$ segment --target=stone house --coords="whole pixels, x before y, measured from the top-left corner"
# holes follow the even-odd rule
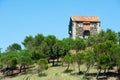
[[[95,16],[72,16],[70,17],[69,28],[69,33],[70,37],[74,39],[78,37],[83,38],[88,38],[86,37],[91,36],[95,35],[101,31],[99,30],[101,30],[99,17]]]

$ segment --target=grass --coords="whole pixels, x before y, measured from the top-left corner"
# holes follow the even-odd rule
[[[77,80],[82,80],[83,75],[78,75],[77,72],[78,72],[77,69],[77,65],[71,65],[69,71],[67,72],[65,71],[66,67],[67,66],[61,66],[49,67],[48,70],[47,70],[43,72],[44,76],[40,76],[37,74],[32,75],[30,78],[32,80],[74,80],[72,79]],[[29,76],[27,75],[19,75],[17,76],[9,78],[11,77],[8,77],[4,79],[6,80],[22,80],[26,77],[24,76]],[[81,67],[81,71],[85,71],[86,68],[83,64]]]
[[[30,80],[82,80],[83,76],[83,74],[78,74],[78,71],[77,64],[73,64],[75,65],[71,65],[69,69],[70,70],[66,72],[65,70],[67,66],[66,65],[62,66],[58,66],[52,67],[51,66],[47,69],[49,70],[45,70],[43,73],[43,75],[41,75],[35,74],[31,75]],[[25,80],[25,77],[29,76],[30,74],[26,75],[19,75],[12,77],[8,77],[3,80]],[[80,68],[83,73],[84,73],[86,69],[85,65],[82,65],[81,68]],[[97,72],[95,68],[94,70],[93,66],[90,70],[90,73],[94,73]],[[92,79],[85,79],[88,80],[95,80],[93,76],[93,79],[91,76],[90,78]]]

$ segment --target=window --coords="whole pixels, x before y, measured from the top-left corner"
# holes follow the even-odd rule
[[[90,31],[86,30],[83,32],[83,36],[90,36]]]

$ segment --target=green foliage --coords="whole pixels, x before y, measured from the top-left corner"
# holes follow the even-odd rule
[[[78,68],[80,73],[80,65],[84,63],[88,66],[86,67],[91,66],[96,60],[97,65],[105,69],[108,69],[113,63],[120,67],[120,48],[117,43],[117,38],[119,43],[120,37],[120,33],[117,34],[113,31],[109,29],[106,30],[108,31],[103,31],[103,30],[97,35],[88,37],[88,39],[84,40],[80,38],[75,39],[69,38],[65,38],[62,40],[58,40],[55,35],[50,35],[46,36],[46,37],[41,34],[37,34],[35,37],[31,36],[27,36],[22,43],[25,46],[26,50],[21,50],[21,46],[19,44],[15,43],[11,45],[7,48],[7,52],[0,55],[0,61],[2,65],[6,65],[10,67],[13,66],[17,66],[15,65],[19,64],[22,70],[23,65],[24,66],[28,66],[32,64],[33,64],[33,60],[37,61],[38,67],[38,71],[41,72],[46,69],[48,68],[48,63],[46,59],[52,59],[53,61],[53,67],[55,62],[54,60],[57,59],[58,61],[60,57],[62,57],[65,64],[66,63],[68,65],[66,70],[68,70],[70,65],[76,62],[78,63]],[[72,49],[76,51],[77,53],[74,55],[69,53]],[[88,48],[84,51],[86,47],[87,44],[87,47],[90,47]],[[85,42],[86,40],[86,43]]]
[[[12,66],[17,64],[18,63],[18,59],[16,58],[18,58],[18,54],[15,52],[6,52],[8,53],[3,53],[1,57],[1,62],[3,65]]]
[[[71,56],[69,52],[68,54],[65,55],[63,60],[66,64],[70,64],[73,63],[74,59],[73,60],[72,54]]]
[[[67,72],[69,69],[70,64],[73,64],[75,61],[75,56],[74,55],[70,55],[70,53],[69,53],[65,55],[63,59],[63,62],[67,64],[68,65],[66,69]]]
[[[44,56],[48,57],[50,52],[50,51],[49,47],[45,41],[44,40],[41,44],[41,46],[39,46],[40,53],[44,54]]]
[[[46,70],[47,68],[48,70],[48,63],[46,59],[39,59],[37,63],[38,65],[38,73],[40,73],[41,72],[42,74],[42,71]]]
[[[107,41],[100,43],[99,42],[96,46],[95,44],[94,46],[93,49],[94,47],[94,52],[97,54],[106,53],[110,53],[111,47],[112,47],[114,43],[108,40]]]
[[[54,51],[54,46],[56,43],[57,39],[54,35],[50,35],[46,37],[45,40],[46,43],[49,49],[49,51],[48,55],[50,59],[53,59],[53,64],[52,64],[54,67],[54,60],[56,57],[56,53]]]
[[[115,43],[116,45],[117,41],[117,36],[115,32],[110,29],[106,29],[108,30],[106,32],[102,30],[98,35],[97,38],[97,43],[101,43],[107,40],[108,40]]]
[[[86,38],[86,43],[87,47],[92,47],[96,42],[96,38],[98,37],[94,36],[89,36],[87,40]]]
[[[106,31],[102,30],[101,31],[97,36],[97,41],[96,39],[97,42],[95,43],[100,43],[105,41],[105,32]]]
[[[32,50],[34,44],[34,40],[33,36],[26,36],[26,37],[22,43],[25,47],[26,49],[31,50]]]
[[[111,63],[111,58],[109,54],[102,53],[104,54],[99,54],[97,59],[97,63],[100,67],[104,69],[108,69]]]
[[[111,65],[113,62],[112,63],[112,58],[113,54],[112,56],[113,53],[111,53],[113,49],[112,48],[114,44],[115,43],[109,40],[104,41],[106,42],[98,43],[98,44],[94,46],[94,52],[96,53],[96,57],[97,61],[96,61],[98,66],[99,66],[104,69],[108,69]]]
[[[112,61],[112,63],[117,65],[118,69],[120,69],[120,46],[116,44],[114,44],[111,48],[111,53],[112,57],[111,55]]]
[[[115,32],[110,29],[107,29],[107,30],[104,37],[105,37],[106,40],[109,40],[115,43],[117,43],[117,36]]]
[[[45,39],[45,41],[49,47],[51,49],[54,44],[55,44],[57,39],[56,38],[54,35],[48,35]]]
[[[27,50],[29,50],[32,55],[32,59],[36,60],[40,60],[38,59],[45,57],[47,53],[47,56],[49,51],[47,50],[49,50],[45,42],[44,43],[44,39],[45,37],[41,34],[37,34],[35,37],[31,36],[27,36],[22,43],[23,43],[23,44]]]
[[[82,64],[84,61],[85,53],[83,52],[80,52],[76,53],[76,60],[78,64]]]
[[[42,43],[43,40],[44,42],[44,36],[41,34],[37,34],[34,39],[34,46],[36,47],[41,45]]]
[[[9,66],[15,67],[18,63],[18,61],[17,57],[12,57],[8,62]]]
[[[6,51],[9,52],[19,52],[21,50],[21,46],[19,44],[15,43],[11,44],[13,45],[8,46]]]
[[[88,50],[84,53],[86,53],[84,57],[84,61],[87,66],[93,65],[95,62],[94,55],[93,54],[93,50],[91,49],[86,49]]]
[[[53,48],[53,56],[57,56],[55,57],[58,58],[62,56],[63,56],[64,53],[63,50],[64,52],[63,47],[62,41],[58,40],[60,41],[56,41],[56,42],[52,48]]]
[[[3,67],[3,64],[0,64],[0,69],[4,68]]]
[[[93,46],[93,50],[95,55],[94,54],[96,61],[97,65],[102,68],[105,69],[107,69],[112,66],[113,67],[112,65],[117,63],[118,62],[116,56],[118,52],[119,54],[117,47],[118,46],[117,43],[117,34],[113,31],[109,29],[106,30],[108,31],[103,31],[103,30],[100,32],[96,38],[96,42]]]
[[[71,38],[65,38],[62,40],[64,52],[65,54],[69,52],[69,50],[73,49],[74,44],[74,40]]]
[[[78,52],[80,53],[76,53],[76,58],[75,58],[77,62],[78,66],[78,71],[79,69],[78,73],[82,73],[80,71],[80,65],[83,64],[85,55],[84,52]]]
[[[22,50],[20,53],[19,60],[19,64],[22,65],[31,65],[33,62],[33,60],[32,60],[30,52],[27,50]]]
[[[117,35],[118,44],[120,45],[120,32],[118,32]]]
[[[86,45],[83,39],[79,38],[78,38],[74,40],[74,44],[73,49],[74,49],[78,52],[80,50],[84,50],[86,46]]]

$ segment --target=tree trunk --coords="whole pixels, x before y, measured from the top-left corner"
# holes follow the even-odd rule
[[[27,66],[23,65],[24,72],[26,73],[26,67]]]
[[[117,68],[118,74],[120,74],[120,67],[118,65]]]
[[[20,72],[19,70],[20,74],[22,70],[22,64],[20,67]]]
[[[83,80],[87,74],[88,71],[89,73],[90,66],[91,65],[87,66],[87,69],[85,73],[84,72]]]
[[[106,69],[104,69],[104,74],[106,74]]]
[[[12,69],[11,71],[11,75],[13,75],[14,74],[14,70]]]
[[[104,74],[106,77],[107,78],[108,78],[107,73],[106,74],[107,69],[104,69]]]
[[[54,66],[55,62],[53,58],[53,62],[52,66]]]
[[[78,64],[78,74],[80,74],[80,64]]]
[[[100,69],[96,76],[96,79],[98,80],[98,77],[101,71],[101,69]]]
[[[57,64],[59,61],[59,57],[57,57]]]
[[[66,69],[66,72],[69,68],[70,64],[69,63]]]

